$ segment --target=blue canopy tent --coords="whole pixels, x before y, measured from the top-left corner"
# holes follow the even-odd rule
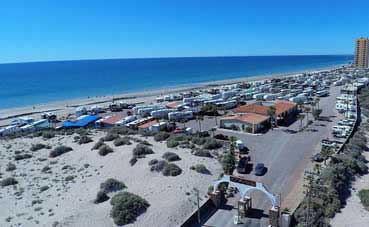
[[[101,118],[100,116],[92,115],[88,115],[81,118],[76,121],[67,121],[63,122],[63,127],[66,128],[67,128],[85,127],[91,124]]]

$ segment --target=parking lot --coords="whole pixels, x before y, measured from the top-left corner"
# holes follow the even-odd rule
[[[221,129],[217,129],[216,133],[221,133],[230,136],[235,136],[243,141],[250,150],[251,162],[255,163],[260,162],[264,163],[267,168],[267,173],[263,176],[255,176],[253,172],[244,175],[245,178],[255,180],[263,183],[272,193],[281,195],[282,204],[281,205],[282,209],[286,207],[292,209],[296,207],[303,196],[302,189],[304,171],[313,165],[310,160],[312,156],[320,151],[320,140],[327,138],[333,139],[331,132],[331,128],[338,121],[343,118],[335,109],[335,99],[340,93],[340,87],[332,87],[330,90],[330,96],[321,98],[320,107],[323,111],[321,115],[325,120],[316,121],[302,132],[298,132],[300,125],[300,121],[297,121],[288,127],[281,127],[271,130],[264,134],[258,135],[253,135]],[[272,204],[260,193],[253,193],[251,196],[253,200],[253,207],[259,210],[258,215],[243,220],[243,226],[268,226],[268,210]],[[235,206],[233,209],[220,209],[211,217],[205,222],[206,226],[235,226],[233,223],[233,217],[236,213],[236,205],[235,201],[228,203],[229,207]],[[206,130],[214,127],[215,120],[206,118],[202,123],[202,129]],[[198,129],[198,124],[195,120],[188,123],[187,126]],[[307,124],[307,118],[305,117],[303,125]],[[314,117],[310,114],[309,118],[311,121]]]

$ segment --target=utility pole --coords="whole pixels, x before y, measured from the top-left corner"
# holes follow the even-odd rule
[[[327,185],[322,184],[322,183],[319,179],[320,173],[318,173],[314,171],[305,171],[304,175],[304,179],[308,182],[303,185],[305,189],[304,193],[307,198],[307,210],[305,220],[305,225],[306,227],[310,227],[314,225],[314,220],[311,220],[311,200],[315,195],[315,197],[319,194],[323,193],[327,193]],[[315,203],[318,201],[314,201]],[[325,224],[324,222],[323,225]]]
[[[310,227],[310,214],[311,198],[313,191],[313,183],[315,179],[315,176],[318,176],[318,174],[314,172],[309,171],[305,171],[304,174],[304,180],[308,181],[306,182],[308,183],[303,185],[305,189],[304,193],[307,198],[307,211],[305,221],[305,225],[306,227]]]
[[[198,209],[197,207],[198,224],[200,225],[201,223],[200,208],[200,201],[199,190],[197,188],[193,188],[193,189],[196,193],[197,199],[197,205]]]

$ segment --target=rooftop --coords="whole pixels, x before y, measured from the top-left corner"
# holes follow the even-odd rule
[[[254,113],[249,113],[245,114],[236,116],[231,116],[223,118],[221,119],[224,120],[238,120],[240,121],[249,123],[254,124],[259,124],[268,120],[269,120],[269,117],[267,116],[262,115]]]
[[[234,109],[233,112],[236,113],[253,113],[267,116],[268,114],[268,112],[269,106],[255,103],[253,104],[240,106]],[[276,109],[276,114],[279,115],[291,109],[296,107],[297,105],[296,103],[287,101],[276,101],[274,104],[274,105]]]
[[[157,122],[158,124],[157,120],[154,120],[147,122],[137,127],[140,129],[145,129],[150,127],[151,126],[155,125]]]
[[[101,120],[101,122],[102,122],[106,124],[114,124],[119,121],[123,119],[125,117],[122,115],[113,115],[111,116],[110,116]]]

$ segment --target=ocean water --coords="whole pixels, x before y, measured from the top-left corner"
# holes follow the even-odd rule
[[[0,64],[0,109],[38,104],[75,98],[84,98],[90,96],[95,96],[144,91],[203,82],[212,82],[217,80],[232,79],[251,76],[284,73],[323,68],[353,62],[353,55],[326,55],[324,56],[258,56],[236,57],[207,57],[173,58],[131,59],[97,60],[64,61],[8,64]]]

